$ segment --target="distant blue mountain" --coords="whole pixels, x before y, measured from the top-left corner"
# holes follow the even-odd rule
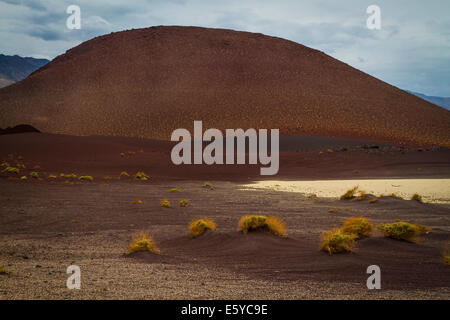
[[[46,59],[37,59],[29,57],[21,57],[17,55],[11,56],[0,54],[0,88],[2,84],[7,85],[25,78],[30,74],[45,65],[50,61]]]
[[[427,101],[444,108],[450,110],[450,97],[445,97],[429,96],[419,93],[407,90],[405,90],[405,91],[414,95]]]

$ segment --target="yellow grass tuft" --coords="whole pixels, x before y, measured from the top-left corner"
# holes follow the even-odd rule
[[[374,225],[367,218],[361,217],[354,217],[346,220],[341,228],[341,231],[345,234],[352,234],[356,236],[355,240],[356,239],[359,238],[363,236],[369,236],[372,232],[374,228]]]
[[[120,174],[120,178],[125,177],[129,177],[130,176],[126,171],[122,171]]]
[[[147,233],[143,232],[140,233],[140,234],[133,238],[132,242],[129,244],[128,249],[128,253],[130,254],[134,252],[143,251],[148,251],[153,253],[160,254],[160,250],[157,248],[155,243],[152,237],[150,237]]]
[[[351,189],[347,190],[347,192],[343,194],[340,198],[342,200],[346,200],[354,198],[356,191],[357,193],[358,186],[356,186]]]
[[[48,177],[48,179],[55,179],[58,177],[56,175],[50,174]]]
[[[94,178],[91,176],[81,176],[80,175],[79,180],[84,181],[90,181],[90,182],[94,181]]]
[[[27,176],[23,176],[19,179],[23,180],[27,180]]]
[[[38,179],[39,177],[39,176],[38,172],[33,171],[33,172],[30,173],[30,176],[33,178]]]
[[[286,225],[284,221],[279,218],[272,216],[267,217],[263,215],[250,215],[246,216],[242,216],[238,223],[238,227],[244,234],[250,231],[255,230],[262,230],[266,229],[275,235],[283,237],[287,236],[286,235]]]
[[[18,174],[20,171],[20,169],[15,167],[7,167],[1,171],[7,173],[11,173]]]
[[[160,203],[161,207],[164,207],[169,208],[170,206],[170,201],[167,199],[162,199]]]
[[[168,191],[171,192],[181,192],[182,190],[180,188],[176,187],[174,188],[172,188]]]
[[[402,240],[410,242],[416,242],[418,238],[421,234],[427,233],[432,230],[428,227],[417,224],[413,224],[406,222],[398,221],[393,223],[387,224],[383,224],[377,225],[377,229],[379,229],[385,236],[393,239]]]
[[[356,236],[355,234],[345,234],[342,230],[338,229],[331,229],[333,230],[326,231],[322,233],[321,238],[320,250],[327,252],[330,254],[337,253],[347,252],[351,252],[355,244]]]
[[[137,172],[135,176],[135,179],[139,180],[144,181],[148,180],[150,177],[146,174],[143,172]]]
[[[140,199],[136,199],[131,203],[134,204],[143,204],[146,202]]]
[[[370,204],[377,202],[379,200],[376,198],[372,198],[374,199],[371,199],[367,202]]]
[[[216,229],[216,223],[212,220],[208,218],[203,218],[196,220],[192,221],[189,225],[189,235],[193,238],[197,237],[204,233],[207,229],[215,231]]]
[[[214,190],[214,186],[209,182],[204,182],[203,187],[204,188],[209,188],[210,190]]]
[[[64,178],[75,179],[77,178],[77,175],[73,173],[69,174],[66,174],[62,173],[61,172],[60,177]]]
[[[2,266],[0,266],[0,275],[6,275],[10,273]]]
[[[189,200],[187,199],[181,199],[179,203],[180,207],[185,207],[189,204]]]
[[[328,154],[329,153],[333,153],[333,150],[331,149],[327,149]]]

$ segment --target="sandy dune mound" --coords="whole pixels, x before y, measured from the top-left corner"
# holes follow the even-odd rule
[[[252,33],[192,27],[153,27],[115,33],[92,39],[66,52],[24,80],[0,90],[0,127],[12,126],[21,123],[28,123],[45,132],[78,135],[112,135],[145,137],[168,140],[173,129],[182,127],[192,130],[193,120],[203,120],[204,127],[227,128],[281,128],[281,135],[312,135],[365,138],[373,140],[417,144],[432,144],[450,146],[450,112],[433,105],[357,70],[321,52],[287,40]]]

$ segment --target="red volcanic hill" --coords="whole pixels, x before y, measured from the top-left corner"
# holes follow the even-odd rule
[[[169,27],[155,27],[114,33],[89,40],[59,56],[24,80],[0,90],[0,128],[26,122],[45,132],[78,135],[111,135],[145,137],[169,140],[172,130],[178,128],[193,130],[193,120],[203,120],[204,128],[280,128],[280,135],[315,135],[360,138],[399,143],[450,146],[450,112],[416,97],[349,66],[321,52],[287,40],[258,34],[228,30],[173,26]]]

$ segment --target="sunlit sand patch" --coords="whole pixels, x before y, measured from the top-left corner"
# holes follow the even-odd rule
[[[297,192],[307,195],[314,194],[320,197],[338,198],[349,189],[359,185],[359,189],[371,194],[378,196],[383,195],[389,195],[393,193],[404,199],[410,199],[415,192],[422,196],[424,202],[441,203],[450,203],[450,179],[367,179],[365,180],[325,180],[303,181],[279,181],[275,180],[263,181],[259,181],[252,184],[243,185],[243,188],[247,190],[264,189],[276,191],[291,192]]]

